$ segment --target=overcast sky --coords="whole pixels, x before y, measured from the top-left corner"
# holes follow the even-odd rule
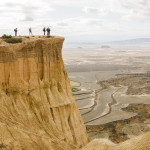
[[[67,42],[91,42],[108,41],[128,39],[135,38],[150,37],[150,0],[33,0],[35,1],[27,0],[0,0],[0,35],[5,34],[14,34],[13,29],[18,27],[19,33],[17,34],[23,35],[28,34],[28,28],[31,27],[33,31],[33,34],[42,34],[42,28],[50,26],[52,31],[52,35],[60,35],[66,37]]]

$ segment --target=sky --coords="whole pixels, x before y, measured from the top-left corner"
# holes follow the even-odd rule
[[[14,35],[14,28],[18,27],[18,35],[28,35],[28,28],[31,27],[34,35],[41,35],[43,27],[51,27],[51,34],[54,35],[64,36],[66,38],[66,42],[70,43],[83,42],[101,42],[121,40],[136,38],[150,38],[150,0],[37,0],[33,1],[29,0],[1,0],[0,5],[0,35],[6,34],[10,34]]]

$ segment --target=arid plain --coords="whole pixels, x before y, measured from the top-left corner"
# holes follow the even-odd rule
[[[126,140],[141,134],[144,132],[150,131],[150,111],[149,113],[150,105],[150,45],[128,46],[119,46],[113,45],[109,47],[101,46],[93,47],[95,48],[89,47],[65,48],[63,50],[63,55],[65,66],[71,81],[73,92],[76,102],[81,114],[87,129],[88,134],[91,139],[98,138],[107,138],[111,140],[116,143],[119,143]]]

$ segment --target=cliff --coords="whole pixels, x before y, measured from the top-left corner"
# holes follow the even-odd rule
[[[64,38],[58,37],[49,38],[43,37],[23,37],[23,42],[18,44],[11,44],[5,43],[1,38],[0,43],[0,149],[25,150],[67,150],[82,147],[88,143],[88,138],[86,132],[86,130],[77,107],[73,98],[69,80],[63,64],[61,48],[62,49]]]

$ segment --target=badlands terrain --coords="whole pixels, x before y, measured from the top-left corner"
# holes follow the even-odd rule
[[[117,46],[113,45],[106,48],[101,46],[93,48],[86,47],[70,48],[64,48],[63,54],[65,66],[70,78],[75,99],[87,129],[88,134],[91,140],[97,138],[105,138],[109,139],[115,143],[119,143],[127,140],[143,133],[150,131],[150,66],[150,45],[136,46]]]
[[[72,51],[64,49],[64,53],[66,68],[64,66],[64,62],[62,58],[62,49],[64,38],[56,36],[45,37],[43,36],[27,36],[18,38],[22,38],[21,43],[9,43],[4,39],[0,38],[0,150],[89,150],[150,150],[150,138],[149,125],[150,121],[149,114],[149,54],[148,48],[142,48],[143,52],[132,49],[128,51],[115,48],[99,49],[82,49],[81,47]],[[71,82],[70,81],[66,69],[67,68]],[[90,142],[89,137],[94,140]],[[17,41],[16,38],[8,40],[13,40]],[[101,139],[94,139],[99,137]],[[87,136],[86,127],[88,132]],[[80,111],[82,115],[81,118]]]

